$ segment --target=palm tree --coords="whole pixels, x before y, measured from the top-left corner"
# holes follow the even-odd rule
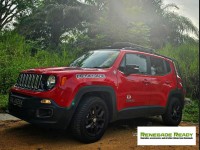
[[[177,5],[171,4],[164,5],[163,0],[125,0],[127,1],[121,0],[85,0],[88,4],[99,6],[105,7],[99,12],[105,15],[101,18],[110,18],[108,19],[111,23],[113,27],[114,26],[122,24],[122,27],[117,27],[118,31],[122,31],[120,34],[121,37],[126,30],[131,34],[135,33],[130,33],[126,27],[126,24],[143,23],[149,27],[150,33],[150,45],[154,48],[160,48],[164,46],[168,43],[175,44],[175,45],[183,43],[187,40],[192,40],[192,37],[190,37],[190,33],[193,33],[197,38],[199,37],[198,30],[191,21],[191,20],[171,10],[179,9]],[[100,25],[100,28],[107,28],[110,26],[107,24],[99,24],[99,21],[96,25]],[[114,29],[112,26],[106,33]],[[136,42],[141,39],[134,38]],[[138,31],[138,27],[135,27],[135,30]],[[106,10],[109,13],[105,13]],[[126,29],[123,31],[123,27]],[[141,43],[142,41],[138,42]]]
[[[180,15],[174,11],[171,10],[175,9],[179,9],[177,5],[173,4],[170,4],[164,5],[162,0],[143,0],[142,3],[143,3],[143,7],[145,19],[143,19],[150,28],[150,35],[151,45],[155,48],[160,48],[164,46],[164,45],[168,43],[175,44],[175,45],[183,43],[187,40],[191,40],[193,39],[190,35],[191,33],[195,35],[197,39],[198,37],[199,39],[199,35],[197,27],[195,27],[191,20],[186,17]]]
[[[175,44],[177,44],[184,43],[186,39],[190,38],[189,33],[193,33],[198,39],[199,35],[197,27],[194,26],[190,19],[187,18],[176,13],[172,12],[165,12],[164,17],[168,25],[168,29],[171,29],[169,33],[170,38],[168,39],[170,40],[172,40],[168,42]]]

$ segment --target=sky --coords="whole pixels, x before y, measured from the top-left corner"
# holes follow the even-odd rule
[[[165,4],[172,3],[176,4],[179,8],[179,10],[177,11],[179,14],[184,16],[190,19],[197,28],[199,29],[199,0],[163,0],[163,1]]]

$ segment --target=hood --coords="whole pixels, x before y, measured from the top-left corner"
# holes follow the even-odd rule
[[[87,68],[71,67],[52,67],[48,68],[41,68],[29,69],[22,72],[25,73],[31,73],[42,74],[46,74],[50,73],[55,74],[59,73],[63,72],[61,73],[74,72],[84,72],[82,71],[86,72],[89,71],[87,72],[93,71],[97,71],[102,70],[102,71],[105,69]]]

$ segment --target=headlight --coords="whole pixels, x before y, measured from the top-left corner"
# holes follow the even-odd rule
[[[51,89],[55,86],[56,82],[56,77],[51,75],[51,76],[48,77],[47,82],[47,88],[50,89]]]

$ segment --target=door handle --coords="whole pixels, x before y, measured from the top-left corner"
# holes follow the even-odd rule
[[[144,79],[143,82],[145,85],[150,84],[150,82],[146,79]]]
[[[165,81],[165,84],[171,84],[173,82],[171,81],[167,81],[169,80]]]

